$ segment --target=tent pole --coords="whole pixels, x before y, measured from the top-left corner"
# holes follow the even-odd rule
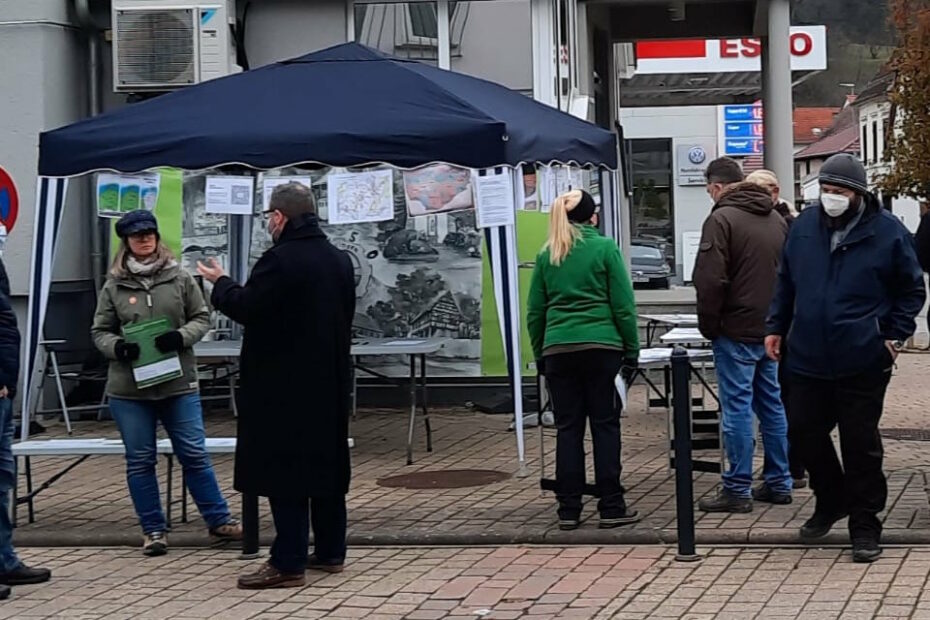
[[[516,217],[514,223],[506,228],[505,261],[509,271],[510,319],[511,358],[510,362],[515,419],[514,424],[518,453],[518,475],[522,477],[528,475],[525,456],[524,417],[522,385],[522,353],[521,348],[522,332],[521,325],[519,269],[516,229]],[[510,170],[513,180],[513,187],[516,207],[516,200],[522,192],[522,182],[518,169],[514,168]]]

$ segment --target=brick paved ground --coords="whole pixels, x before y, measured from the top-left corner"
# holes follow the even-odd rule
[[[238,562],[231,553],[209,550],[174,550],[164,558],[144,559],[135,550],[38,548],[24,552],[27,561],[52,567],[55,579],[46,585],[15,588],[12,599],[0,604],[0,618],[116,620],[221,618],[225,620],[305,618],[366,618],[370,620],[554,618],[639,620],[649,618],[764,620],[783,618],[862,620],[876,618],[930,619],[930,548],[887,549],[883,559],[872,565],[852,564],[848,552],[832,549],[714,548],[701,563],[675,563],[673,552],[663,547],[575,547],[427,548],[351,548],[349,567],[341,575],[310,574],[306,588],[258,592],[235,589],[236,574],[258,564]]]
[[[527,432],[528,475],[481,487],[449,490],[407,490],[378,486],[378,478],[413,471],[482,468],[515,473],[515,436],[507,431],[508,418],[456,411],[434,416],[435,452],[426,454],[420,425],[414,466],[404,466],[405,415],[398,411],[362,411],[351,429],[357,445],[353,450],[354,477],[350,499],[350,534],[354,542],[453,544],[521,542],[640,543],[669,540],[675,528],[674,487],[665,456],[666,420],[664,411],[643,412],[643,392],[634,392],[634,412],[624,419],[624,481],[630,501],[645,517],[638,525],[605,532],[597,530],[593,504],[586,507],[583,529],[565,534],[556,529],[553,496],[538,491],[538,437],[535,428]],[[38,498],[35,525],[23,525],[16,534],[21,544],[84,544],[92,542],[118,544],[135,540],[136,526],[123,476],[123,463],[120,457],[92,457]],[[885,440],[890,489],[889,508],[885,516],[886,540],[930,540],[930,514],[926,489],[930,458],[930,442]],[[798,527],[813,509],[809,490],[797,492],[793,506],[758,505],[751,515],[699,515],[697,525],[700,541],[761,542],[782,543],[793,540]],[[930,355],[906,354],[891,389],[883,428],[930,428],[927,413],[930,409]],[[233,436],[234,424],[229,413],[215,412],[208,417],[208,433],[213,436]],[[193,535],[202,538],[203,528],[198,518],[177,526],[171,535],[190,544]],[[39,458],[32,461],[37,483],[66,462],[62,459]],[[231,486],[231,456],[214,459],[222,487],[235,499]],[[111,423],[80,423],[77,434],[117,436]],[[713,474],[696,475],[696,495],[710,492],[719,479]],[[545,443],[550,475],[554,440],[549,436]],[[263,512],[263,536],[271,534],[269,517]],[[63,435],[63,428],[55,425],[47,436]]]

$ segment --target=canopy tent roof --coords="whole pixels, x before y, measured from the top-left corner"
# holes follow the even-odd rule
[[[406,169],[440,161],[475,169],[534,162],[617,168],[616,138],[612,133],[526,97],[499,84],[388,55],[357,43],[348,43],[246,72],[213,80],[41,134],[39,175],[61,177],[101,170],[135,172],[162,166],[196,170],[236,163],[262,170],[309,162],[344,167],[381,162]]]

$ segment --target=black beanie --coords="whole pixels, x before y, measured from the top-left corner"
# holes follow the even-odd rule
[[[824,163],[819,172],[819,181],[821,185],[828,184],[852,190],[859,194],[865,195],[869,193],[868,181],[865,168],[858,158],[848,153],[841,153],[832,156]]]

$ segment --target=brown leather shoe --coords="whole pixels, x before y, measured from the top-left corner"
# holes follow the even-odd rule
[[[238,587],[241,589],[261,589],[284,588],[303,587],[305,584],[305,576],[303,573],[297,574],[289,574],[283,573],[277,569],[268,562],[266,562],[255,572],[241,575],[238,580]]]
[[[208,530],[209,534],[212,539],[219,542],[234,541],[241,541],[243,536],[243,531],[241,523],[238,519],[232,518],[224,524]]]
[[[316,570],[334,574],[344,572],[344,562],[334,561],[322,561],[314,554],[309,556],[306,567],[310,570]]]

